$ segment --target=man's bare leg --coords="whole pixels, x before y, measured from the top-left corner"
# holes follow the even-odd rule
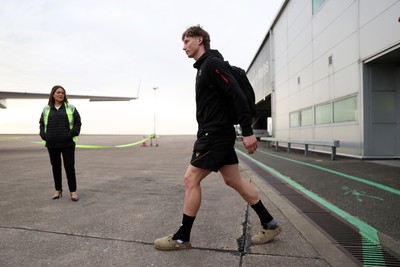
[[[183,216],[181,225],[177,232],[173,235],[171,235],[161,238],[155,240],[154,244],[157,249],[164,250],[172,250],[189,249],[191,248],[190,239],[190,234],[192,226],[198,211],[200,207],[202,198],[201,193],[201,187],[200,183],[211,171],[199,168],[189,165],[184,176],[185,194],[184,204],[183,211]]]
[[[257,203],[260,199],[258,193],[254,187],[249,181],[245,179],[241,176],[239,171],[238,164],[234,164],[230,165],[225,165],[219,170],[226,184],[236,190],[248,204],[253,205]]]
[[[184,176],[185,194],[182,223],[178,231],[173,235],[172,239],[177,241],[188,242],[190,241],[190,234],[192,226],[196,216],[201,204],[202,197],[201,186],[201,182],[211,171],[203,169],[189,165],[186,172]]]
[[[239,171],[238,164],[231,165],[226,165],[221,168],[220,172],[223,177],[226,184],[236,190],[242,197],[254,210],[257,214],[261,222],[261,229],[259,233],[252,237],[252,244],[263,244],[267,243],[273,239],[277,235],[281,232],[281,229],[268,211],[263,204],[260,199],[258,193],[254,187],[249,181],[245,179],[241,176]]]
[[[211,171],[203,169],[190,165],[189,165],[184,176],[185,194],[183,213],[189,216],[194,217],[196,216],[201,204],[202,195],[200,182],[208,175]]]

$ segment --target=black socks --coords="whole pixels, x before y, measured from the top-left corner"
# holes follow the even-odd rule
[[[270,214],[265,207],[261,201],[260,199],[260,201],[253,205],[250,205],[257,214],[260,219],[262,225],[264,229],[275,229],[277,225],[277,223]]]
[[[173,235],[172,239],[175,240],[180,240],[184,242],[189,242],[190,240],[190,235],[193,223],[195,219],[195,217],[193,217],[183,214],[183,217],[181,226],[177,232]]]

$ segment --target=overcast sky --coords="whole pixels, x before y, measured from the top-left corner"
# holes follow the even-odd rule
[[[89,102],[85,100],[70,100],[77,108],[82,118],[82,134],[151,134],[154,130],[154,113],[157,134],[195,134],[197,129],[195,116],[194,84],[196,71],[193,67],[194,60],[187,57],[182,48],[181,34],[189,26],[199,24],[211,35],[211,48],[218,49],[231,64],[247,69],[266,35],[284,0],[242,0],[220,1],[216,0],[190,1],[172,0],[168,1],[100,0],[74,0],[62,1],[40,0],[0,0],[0,91],[20,91],[48,93],[54,85],[61,84],[69,94],[136,96],[139,92],[139,99],[128,102]],[[37,133],[40,114],[48,99],[38,100],[7,100],[8,109],[0,109],[0,133]]]

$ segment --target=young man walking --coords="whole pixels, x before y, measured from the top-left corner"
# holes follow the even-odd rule
[[[236,136],[233,122],[238,119],[242,129],[243,143],[249,154],[255,153],[257,146],[257,141],[251,127],[252,116],[245,97],[238,84],[231,73],[228,65],[218,51],[210,49],[210,36],[201,26],[197,25],[188,28],[182,35],[183,49],[189,58],[195,59],[194,66],[197,70],[196,83],[196,116],[198,124],[197,140],[194,145],[193,153],[190,164],[184,176],[185,194],[182,224],[175,234],[154,240],[154,247],[160,250],[170,250],[191,249],[190,236],[192,226],[201,204],[201,181],[212,172],[220,172],[226,184],[236,190],[249,205],[255,210],[261,221],[261,231],[252,238],[252,244],[264,244],[270,241],[281,232],[281,229],[262,203],[256,190],[249,181],[241,177],[238,166],[238,159],[234,148]]]

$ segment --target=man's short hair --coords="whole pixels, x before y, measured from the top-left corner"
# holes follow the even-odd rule
[[[186,30],[182,35],[182,39],[183,41],[185,37],[202,37],[205,50],[209,50],[210,48],[210,36],[207,31],[206,31],[199,25],[195,25],[197,26],[192,26],[186,29]]]

